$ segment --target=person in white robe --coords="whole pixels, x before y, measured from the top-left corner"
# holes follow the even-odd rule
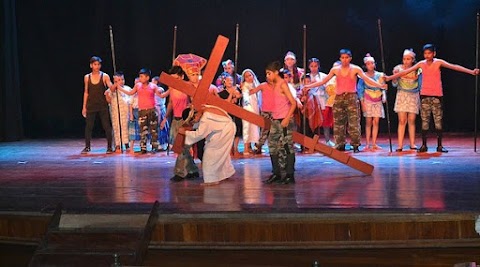
[[[179,133],[185,134],[185,145],[191,145],[205,138],[205,145],[202,166],[204,185],[213,185],[232,176],[236,172],[231,161],[230,150],[235,137],[236,127],[232,119],[226,111],[218,107],[210,105],[206,105],[198,112],[202,112],[196,131],[188,131],[183,128],[179,128]]]
[[[121,91],[113,92],[109,89],[104,93],[109,104],[109,110],[110,112],[113,131],[115,144],[115,152],[120,152],[122,143],[124,145],[126,150],[129,150],[129,133],[128,128],[129,116],[129,111],[128,104],[130,100],[130,97]],[[125,81],[123,73],[119,72],[114,74],[114,83],[128,91],[132,90],[129,86],[125,85]],[[121,132],[121,138],[120,138],[120,130]]]
[[[242,96],[242,102],[243,108],[247,110],[256,114],[260,114],[259,105],[259,99],[258,95],[262,92],[258,92],[255,94],[250,94],[250,90],[252,90],[260,84],[254,72],[250,69],[247,69],[242,72],[242,80],[241,84]],[[258,142],[260,137],[260,128],[256,125],[245,120],[242,120],[242,124],[243,130],[242,134],[244,145],[244,155],[249,155],[254,153],[252,147],[252,142],[255,146]]]

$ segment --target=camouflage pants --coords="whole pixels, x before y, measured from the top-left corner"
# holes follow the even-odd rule
[[[430,118],[432,117],[429,115],[433,114],[433,117],[436,130],[442,130],[443,109],[442,108],[442,97],[430,96],[421,96],[421,109],[420,114],[421,112],[422,126],[422,130],[425,131],[429,130]]]
[[[268,136],[268,143],[270,155],[278,156],[280,168],[285,170],[286,166],[286,161],[287,155],[295,154],[293,139],[294,124],[293,117],[289,122],[288,126],[284,129],[281,125],[281,120],[273,120],[270,129],[270,133]]]
[[[158,121],[158,116],[154,107],[151,109],[139,110],[139,120],[138,118],[140,129],[140,133],[141,137],[140,140],[140,144],[141,150],[146,150],[147,140],[147,135],[150,131],[151,137],[152,150],[158,148],[158,135],[157,131]]]
[[[259,147],[263,146],[263,145],[267,139],[269,135],[270,129],[268,128],[262,128],[260,135],[260,140],[259,138],[258,145]],[[270,112],[266,112],[262,111],[261,114],[261,116],[270,120],[272,120],[272,113]]]
[[[346,141],[346,125],[348,122],[348,132],[350,136],[352,146],[359,146],[361,133],[359,109],[358,98],[356,93],[346,93],[344,94],[336,95],[335,100],[333,107],[334,127],[333,132],[334,130],[335,143],[338,145],[345,145]]]
[[[195,163],[190,151],[191,146],[187,145],[184,145],[184,147],[181,153],[177,156],[174,169],[174,175],[179,175],[177,176],[184,177],[188,175],[186,174],[192,173],[199,172],[199,170]]]

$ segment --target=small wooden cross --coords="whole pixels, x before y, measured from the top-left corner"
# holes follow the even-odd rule
[[[209,93],[209,87],[215,77],[217,69],[220,64],[229,41],[226,37],[219,35],[216,41],[215,45],[207,62],[203,76],[197,88],[185,81],[177,79],[166,73],[162,72],[160,76],[160,82],[176,89],[192,97],[193,99],[192,103],[194,107],[200,107],[204,104],[214,105],[223,109],[230,114],[264,128],[270,128],[271,122],[270,120],[252,112],[246,110],[236,105]],[[373,171],[373,166],[369,164],[354,158],[349,155],[322,144],[318,142],[318,135],[312,139],[294,131],[293,138],[294,142],[298,143],[308,148],[319,152],[326,156],[338,161],[364,173],[370,175]]]

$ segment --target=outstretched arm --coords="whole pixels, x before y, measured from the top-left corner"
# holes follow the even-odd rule
[[[323,80],[312,83],[304,86],[305,89],[309,89],[321,86],[325,84],[335,75],[334,70],[333,68],[332,68],[329,73]]]
[[[420,68],[420,63],[422,62],[420,62],[409,68],[399,72],[391,76],[387,76],[385,77],[386,81],[390,81],[391,80],[396,79],[405,75]]]
[[[163,98],[164,98],[168,97],[170,93],[170,89],[166,89],[168,90],[166,91],[163,93],[162,93],[160,97]]]
[[[447,68],[460,72],[462,72],[473,75],[478,75],[479,73],[479,69],[474,69],[472,70],[464,67],[460,65],[454,64],[449,63],[444,60],[438,60],[441,62],[441,66]]]
[[[249,93],[250,95],[255,94],[260,91],[264,89],[264,86],[267,86],[266,83],[261,83],[260,85],[256,87],[249,90]]]
[[[137,91],[138,89],[136,84],[132,90],[127,90],[120,86],[115,86],[111,88],[113,92],[116,88],[117,89],[124,93],[128,95],[133,95],[138,92]]]
[[[109,88],[113,87],[113,83],[111,81],[110,76],[106,73],[104,73],[103,77],[103,81],[105,85]]]
[[[162,87],[155,85],[155,94],[160,97],[162,98],[162,95],[164,91],[163,87]]]
[[[387,85],[385,84],[381,84],[377,82],[369,77],[358,67],[356,67],[356,74],[360,76],[367,85],[374,87],[385,89],[387,89]]]

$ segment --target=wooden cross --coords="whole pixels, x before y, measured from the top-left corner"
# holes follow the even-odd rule
[[[293,141],[302,145],[310,150],[317,151],[324,155],[348,166],[359,171],[363,172],[364,174],[371,175],[373,171],[374,166],[355,158],[348,154],[326,145],[318,142],[320,136],[316,135],[312,138],[306,136],[302,134],[297,132],[293,132]]]
[[[217,106],[223,109],[229,113],[237,117],[263,127],[270,128],[271,121],[257,114],[248,111],[237,105],[228,102],[210,93],[209,90],[211,84],[215,77],[218,67],[220,64],[229,41],[226,37],[220,35],[217,40],[209,58],[207,62],[203,76],[197,88],[185,81],[174,78],[166,73],[162,72],[160,76],[160,82],[176,89],[192,97],[193,99],[192,103],[195,108],[200,108],[203,104],[207,104]]]
[[[166,73],[162,72],[160,76],[160,82],[176,89],[188,95],[193,98],[192,103],[194,107],[198,108],[205,104],[217,106],[223,109],[230,114],[264,128],[270,128],[271,122],[270,120],[252,112],[246,110],[236,105],[209,93],[209,88],[215,77],[218,67],[220,64],[229,41],[226,37],[219,35],[216,41],[215,45],[207,62],[203,76],[197,88],[185,81],[177,79]],[[319,152],[326,156],[338,161],[364,173],[370,175],[373,171],[373,166],[369,164],[354,158],[349,155],[334,149],[318,142],[318,135],[312,139],[294,131],[293,138],[294,142],[298,143],[308,148]]]

